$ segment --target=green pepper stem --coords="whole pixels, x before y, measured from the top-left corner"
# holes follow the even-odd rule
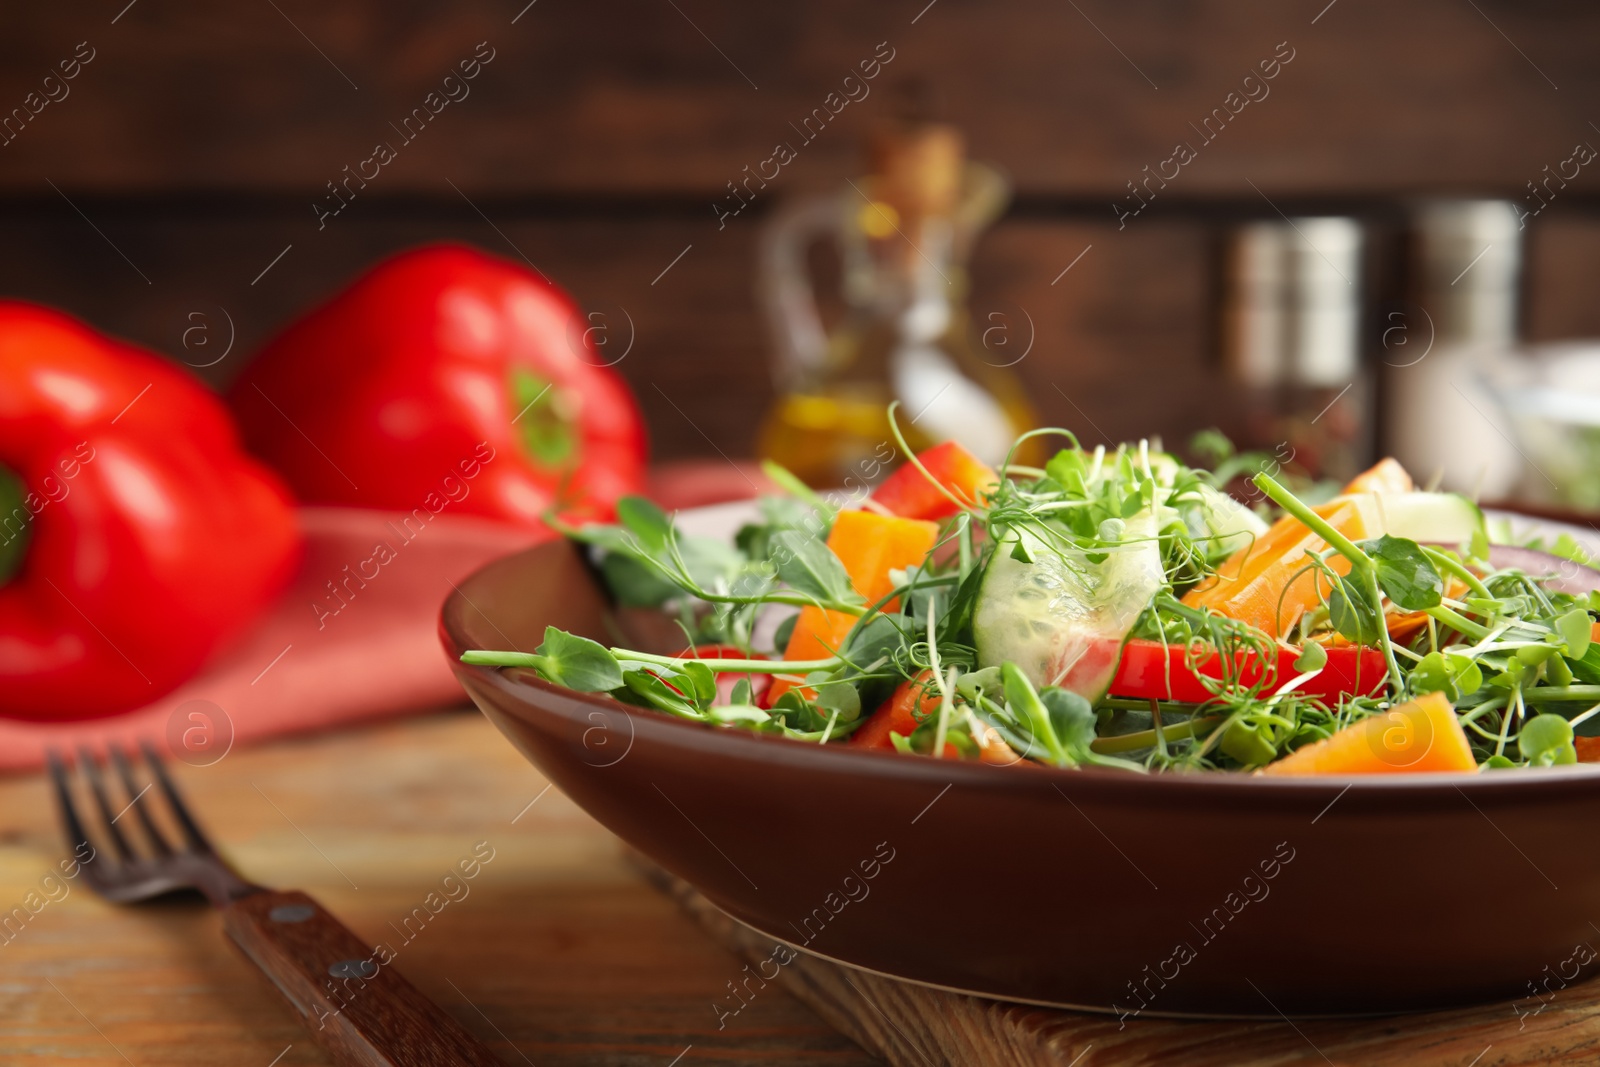
[[[32,514],[25,505],[27,491],[21,480],[8,468],[0,465],[0,586],[4,585],[16,572],[20,566],[28,544],[32,518]],[[22,521],[14,531],[11,520],[20,513]]]

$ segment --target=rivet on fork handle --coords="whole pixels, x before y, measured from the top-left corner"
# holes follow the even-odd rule
[[[223,908],[224,928],[245,954],[267,976],[321,1044],[339,1063],[360,1067],[445,1067],[449,1065],[488,1067],[500,1062],[478,1041],[388,965],[387,953],[371,949],[304,893],[265,890],[242,898]]]

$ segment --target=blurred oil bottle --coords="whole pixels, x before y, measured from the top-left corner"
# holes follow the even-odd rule
[[[760,291],[774,336],[777,398],[762,427],[758,450],[818,488],[872,480],[894,446],[886,411],[891,401],[900,400],[897,422],[913,449],[954,438],[990,464],[1002,460],[1016,436],[1037,424],[1019,381],[1007,367],[1019,354],[976,340],[968,309],[968,261],[975,238],[997,218],[1009,197],[1008,183],[994,169],[966,160],[961,134],[946,124],[903,120],[876,132],[870,147],[870,172],[834,195],[798,203],[780,214],[763,235]],[[834,242],[840,260],[843,313],[830,331],[823,323],[807,263],[809,249],[823,240]],[[1037,458],[1031,451],[1015,459],[1026,464]]]
[[[1303,217],[1292,220],[1254,222],[1241,226],[1227,238],[1221,328],[1222,359],[1245,424],[1234,431],[1241,446],[1269,451],[1280,465],[1296,464],[1314,477],[1344,480],[1368,464],[1374,433],[1370,377],[1361,360],[1363,311],[1362,228],[1354,219],[1339,217]]]

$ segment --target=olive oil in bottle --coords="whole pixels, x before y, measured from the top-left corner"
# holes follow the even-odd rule
[[[896,448],[886,410],[898,399],[897,425],[913,449],[955,439],[987,462],[999,464],[1017,435],[1036,425],[1034,414],[1009,363],[1020,357],[977,336],[967,309],[967,263],[974,240],[1001,211],[1009,193],[1003,177],[988,167],[965,161],[961,136],[947,125],[917,122],[881,129],[872,142],[871,173],[832,197],[806,202],[781,214],[764,237],[761,286],[777,341],[777,399],[762,428],[758,450],[818,488],[873,481]],[[805,262],[810,244],[831,236],[840,255],[843,311],[832,331],[824,330]]]

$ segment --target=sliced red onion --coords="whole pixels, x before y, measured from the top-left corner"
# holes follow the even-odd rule
[[[1492,544],[1489,549],[1489,563],[1497,568],[1513,568],[1521,570],[1532,577],[1544,580],[1544,586],[1551,591],[1577,595],[1593,591],[1600,591],[1600,570],[1547,552],[1512,545]]]

